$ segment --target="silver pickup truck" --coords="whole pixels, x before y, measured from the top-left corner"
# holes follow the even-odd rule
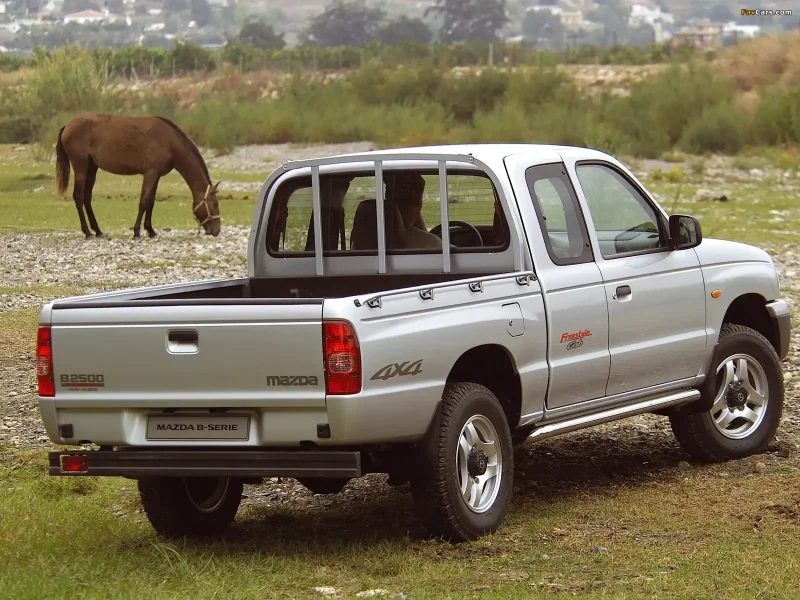
[[[59,476],[121,476],[137,480],[143,506],[153,527],[164,536],[221,535],[236,516],[244,484],[278,476],[296,478],[315,493],[337,493],[351,478],[387,472],[390,484],[409,484],[421,520],[431,535],[455,541],[470,540],[500,527],[513,493],[514,446],[646,412],[665,416],[683,448],[698,460],[723,461],[762,452],[778,428],[784,395],[780,362],[789,351],[790,317],[770,255],[750,245],[703,238],[696,217],[668,214],[625,166],[606,153],[584,148],[538,145],[476,145],[412,148],[289,162],[268,176],[259,194],[248,245],[248,277],[144,288],[57,300],[44,306],[39,319],[37,358],[40,412],[51,441],[77,449],[50,452],[49,473]]]

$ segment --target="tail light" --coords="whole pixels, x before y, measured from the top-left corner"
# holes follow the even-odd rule
[[[36,358],[38,386],[38,395],[45,397],[53,397],[55,392],[51,338],[51,331],[50,326],[44,326],[38,328]]]
[[[326,386],[326,393],[332,395],[358,394],[361,390],[361,361],[360,350],[356,336],[351,324],[343,321],[328,321],[323,323],[323,335],[325,370]]]
[[[84,455],[61,455],[61,472],[88,472],[88,456]]]

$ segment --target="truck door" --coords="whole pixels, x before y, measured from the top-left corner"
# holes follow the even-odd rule
[[[506,163],[526,229],[526,236],[543,292],[548,328],[547,352],[550,374],[546,403],[546,409],[554,409],[605,396],[610,364],[608,341],[608,315],[607,302],[601,274],[594,259],[585,221],[574,190],[564,165],[554,152],[553,163],[533,165],[531,159],[521,155],[506,157]]]
[[[564,152],[565,162],[583,199],[598,266],[603,277],[609,312],[609,346],[611,357],[607,396],[675,382],[684,382],[691,385],[702,366],[706,351],[704,279],[695,249],[671,250],[668,245],[667,219],[634,180],[618,166],[606,161],[574,161]]]

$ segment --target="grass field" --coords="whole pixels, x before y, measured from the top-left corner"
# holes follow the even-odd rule
[[[548,440],[517,450],[513,504],[504,527],[496,534],[468,544],[451,545],[427,539],[416,519],[407,488],[389,488],[381,475],[350,483],[340,495],[318,496],[282,481],[247,487],[237,521],[225,539],[214,542],[165,541],[157,538],[142,512],[134,481],[122,479],[53,478],[46,473],[46,449],[0,443],[0,598],[323,598],[317,587],[334,587],[336,598],[355,598],[359,592],[378,589],[410,598],[736,598],[800,598],[800,454],[798,448],[800,421],[794,415],[766,454],[720,465],[690,464],[660,417],[644,417]],[[800,227],[797,180],[740,178],[715,184],[689,175],[683,183],[655,181],[646,168],[644,182],[669,211],[698,215],[705,236],[753,243],[780,253],[797,244]],[[2,272],[5,234],[70,231],[79,244],[104,244],[97,240],[83,241],[72,200],[55,197],[52,163],[36,160],[27,152],[3,146],[0,150],[0,273]],[[96,188],[96,215],[109,237],[128,237],[136,214],[140,178],[100,174]],[[0,370],[33,350],[38,306],[0,312]],[[156,230],[195,228],[186,185],[174,173],[163,181],[153,219]],[[223,225],[250,226],[257,192],[228,192],[220,188]],[[59,280],[51,285],[0,284],[0,296],[30,294],[67,296],[104,282]],[[733,191],[730,202],[694,202],[694,193],[700,187]],[[212,172],[213,177],[233,184],[259,182],[268,174]],[[787,402],[797,402],[797,390],[787,382]],[[131,260],[130,269],[150,268]],[[0,390],[0,405],[11,400]],[[789,278],[783,288],[797,291]]]
[[[506,526],[497,534],[473,543],[454,546],[425,539],[410,511],[408,495],[375,483],[369,496],[337,499],[326,506],[316,502],[310,515],[303,506],[274,508],[246,501],[225,541],[203,543],[180,541],[167,543],[157,538],[141,512],[134,482],[120,479],[94,480],[52,478],[45,474],[45,452],[0,449],[4,467],[0,468],[0,588],[6,598],[96,597],[101,598],[235,598],[314,597],[314,587],[334,587],[342,598],[376,587],[411,598],[470,597],[515,598],[578,594],[596,597],[741,598],[794,598],[800,558],[800,528],[798,524],[800,472],[784,468],[768,475],[753,473],[751,464],[731,478],[718,467],[694,468],[688,473],[666,465],[642,466],[610,484],[603,476],[580,472],[557,490],[547,478],[562,479],[550,469],[564,466],[562,459],[549,459],[549,470],[529,476],[517,491]],[[544,457],[522,455],[520,467],[534,469]],[[621,450],[613,461],[649,458],[642,448],[632,456]],[[608,461],[593,461],[600,470],[614,468]],[[663,443],[647,450],[664,452]]]

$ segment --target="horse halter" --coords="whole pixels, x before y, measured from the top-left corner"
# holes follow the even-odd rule
[[[205,193],[203,200],[194,207],[193,212],[194,216],[198,222],[200,227],[211,221],[216,219],[220,219],[220,215],[213,215],[212,217],[208,204],[208,197],[212,188],[212,184],[209,184]],[[201,221],[197,215],[197,211],[201,206],[205,207],[207,216],[205,220]]]

